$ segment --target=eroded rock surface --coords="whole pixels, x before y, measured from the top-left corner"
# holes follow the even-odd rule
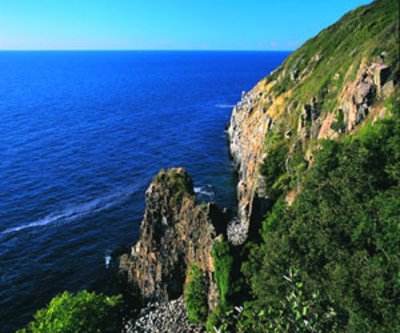
[[[215,307],[217,299],[217,290],[212,278],[214,265],[211,252],[216,236],[225,231],[227,223],[225,216],[215,204],[211,203],[197,205],[192,180],[183,168],[176,168],[161,172],[156,176],[146,192],[146,208],[144,218],[141,225],[141,233],[139,241],[131,249],[130,253],[120,257],[120,271],[124,279],[132,289],[140,295],[143,300],[166,302],[180,297],[183,293],[187,269],[189,265],[197,264],[205,274],[207,282],[206,289],[210,309]]]
[[[397,85],[396,81],[389,78],[393,77],[394,69],[384,63],[369,62],[366,58],[359,64],[350,66],[344,74],[335,73],[331,80],[331,86],[326,87],[327,94],[333,95],[331,106],[322,98],[313,97],[306,103],[293,97],[296,90],[310,78],[321,60],[321,54],[317,53],[302,71],[296,68],[290,71],[283,65],[267,78],[261,81],[248,93],[243,93],[241,101],[234,107],[228,128],[229,148],[239,174],[239,182],[237,186],[238,206],[238,220],[231,224],[228,230],[228,237],[233,234],[229,239],[234,244],[243,243],[252,225],[262,221],[269,206],[269,202],[260,168],[263,162],[268,156],[268,144],[266,137],[269,132],[281,133],[290,147],[286,162],[287,169],[292,157],[301,151],[307,164],[312,165],[313,151],[318,149],[317,140],[326,139],[335,140],[340,139],[340,134],[350,134],[363,124],[368,119],[376,120],[385,117],[384,99],[393,94]],[[298,190],[293,188],[287,195],[289,205],[294,199]],[[289,88],[284,90],[274,88],[287,82],[287,76],[292,82]],[[342,78],[341,85],[336,84]],[[383,55],[381,61],[385,61]]]

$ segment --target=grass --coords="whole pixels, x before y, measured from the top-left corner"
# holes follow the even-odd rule
[[[350,81],[355,79],[355,75],[363,59],[369,62],[375,61],[377,56],[385,50],[388,54],[385,58],[385,63],[392,67],[396,62],[398,53],[397,29],[398,25],[398,7],[397,0],[381,0],[359,8],[345,15],[340,21],[324,30],[317,36],[309,40],[299,49],[288,57],[284,64],[265,81],[269,82],[276,80],[284,71],[285,75],[272,87],[272,92],[279,95],[295,87],[289,101],[297,100],[303,103],[308,103],[311,98],[315,96],[324,103],[322,108],[332,111],[336,105],[332,102],[337,100],[337,96],[343,86],[343,78],[351,67]],[[302,73],[307,69],[313,74],[299,81],[292,81],[289,74],[297,69]],[[398,68],[392,72],[392,77],[397,76]],[[321,59],[317,62],[316,55],[320,55]]]

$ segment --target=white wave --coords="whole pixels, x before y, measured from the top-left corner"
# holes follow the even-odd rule
[[[216,104],[215,107],[217,108],[228,109],[232,109],[236,106],[235,105],[223,104]]]
[[[205,196],[212,197],[216,194],[215,193],[212,189],[212,186],[210,185],[203,185],[205,186],[195,187],[194,186],[194,190],[196,194],[199,194]]]
[[[88,215],[91,215],[108,209],[115,205],[126,201],[133,192],[133,188],[129,188],[124,191],[119,191],[106,196],[94,199],[86,202],[73,205],[56,213],[52,213],[39,220],[23,225],[7,229],[1,232],[0,234],[5,234],[17,232],[26,229],[51,225],[56,224],[72,222]]]
[[[111,261],[111,257],[110,255],[106,255],[104,259],[105,259],[105,265],[108,270]]]

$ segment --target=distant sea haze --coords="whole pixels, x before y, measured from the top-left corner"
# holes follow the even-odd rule
[[[109,256],[112,250],[136,242],[144,209],[144,191],[161,167],[184,166],[193,177],[199,201],[215,201],[222,206],[234,208],[236,203],[235,185],[236,179],[227,148],[224,129],[229,120],[232,108],[238,101],[243,90],[247,91],[282,62],[289,53],[285,52],[133,52],[0,52],[0,302],[0,326],[5,333],[12,332],[26,324],[34,313],[58,293],[67,290],[74,292],[86,288],[109,293],[115,292],[112,283],[116,259]]]

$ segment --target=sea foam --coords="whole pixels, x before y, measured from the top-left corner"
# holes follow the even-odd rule
[[[126,201],[135,191],[136,185],[123,190],[119,190],[106,196],[100,197],[84,202],[71,205],[60,211],[48,215],[36,221],[26,224],[10,228],[0,232],[0,234],[4,234],[15,233],[27,229],[52,225],[69,223],[80,219],[86,216],[101,212]]]

